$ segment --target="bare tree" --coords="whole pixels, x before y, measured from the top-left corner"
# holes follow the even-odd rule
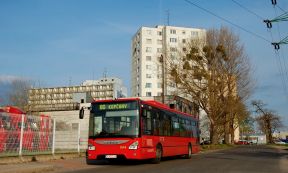
[[[233,139],[228,137],[232,134],[231,130],[235,128],[235,124],[243,118],[243,108],[237,107],[240,103],[243,107],[245,99],[249,97],[252,86],[252,82],[250,76],[250,65],[246,55],[244,53],[244,48],[239,42],[239,38],[228,29],[223,27],[219,30],[214,29],[208,30],[206,40],[192,40],[188,46],[190,51],[180,53],[180,57],[177,62],[171,60],[169,67],[170,67],[169,71],[171,75],[171,79],[176,83],[178,89],[183,94],[187,95],[197,102],[199,107],[205,111],[210,121],[210,138],[213,143],[217,143],[223,135],[226,143],[230,143]]]
[[[25,106],[29,105],[28,104],[28,91],[31,87],[31,81],[26,80],[22,79],[16,79],[11,82],[11,88],[8,94],[8,96],[10,104],[18,107],[24,110],[25,110]]]
[[[252,105],[255,107],[256,111],[257,112],[261,114],[256,118],[256,120],[257,122],[261,131],[266,134],[266,140],[268,144],[274,143],[273,140],[272,134],[278,129],[282,127],[283,127],[283,125],[281,121],[281,117],[274,112],[274,111],[266,109],[263,107],[265,106],[263,102],[258,100],[259,101],[252,101]]]

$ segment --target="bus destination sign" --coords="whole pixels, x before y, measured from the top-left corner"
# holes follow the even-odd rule
[[[138,108],[138,104],[137,101],[128,101],[130,102],[126,102],[110,103],[100,103],[92,104],[92,109],[95,111],[109,111],[126,110],[134,110]]]
[[[115,104],[100,104],[99,106],[99,110],[103,111],[104,110],[121,110],[125,109],[124,110],[129,108],[128,105],[128,103],[119,103]]]

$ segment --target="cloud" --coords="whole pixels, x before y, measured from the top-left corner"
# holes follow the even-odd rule
[[[22,77],[10,75],[0,75],[0,82],[5,83],[10,83],[16,80],[27,80],[27,79]]]

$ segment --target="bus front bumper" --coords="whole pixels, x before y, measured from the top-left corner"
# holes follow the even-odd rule
[[[94,160],[113,159],[127,159],[138,160],[155,158],[156,154],[155,149],[153,148],[144,148],[130,149],[126,149],[124,148],[120,150],[112,147],[108,149],[106,149],[104,150],[100,148],[93,150],[87,150],[87,158],[90,160]]]

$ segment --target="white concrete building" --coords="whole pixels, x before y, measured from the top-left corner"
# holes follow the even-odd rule
[[[204,39],[206,35],[206,31],[203,29],[181,27],[169,26],[156,26],[155,28],[145,27],[141,27],[133,37],[132,40],[132,48],[131,55],[132,60],[131,83],[131,96],[160,96],[163,92],[162,88],[164,88],[164,95],[171,95],[175,89],[175,85],[167,80],[167,76],[165,70],[166,69],[163,65],[168,58],[173,59],[177,58],[179,47],[185,51],[185,45],[192,39]],[[161,87],[164,80],[165,87]],[[162,78],[162,72],[164,72],[164,78]]]
[[[75,110],[79,109],[79,103],[89,103],[93,100],[97,100],[110,99],[118,98],[127,97],[127,89],[124,85],[121,79],[113,77],[107,78],[102,78],[98,80],[88,80],[84,81],[81,85],[75,86],[69,86],[49,88],[34,88],[29,90],[29,96],[28,107],[29,111],[34,112],[57,111],[64,111]]]

